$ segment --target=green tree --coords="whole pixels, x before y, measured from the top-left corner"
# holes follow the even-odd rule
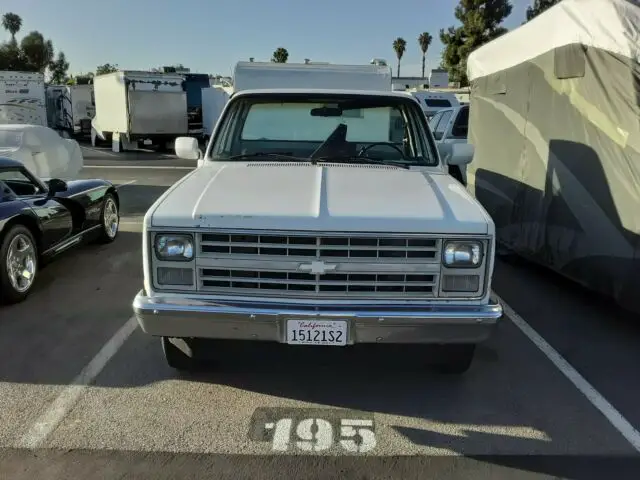
[[[30,71],[44,73],[47,68],[51,65],[54,59],[54,49],[51,40],[46,40],[40,32],[36,31],[32,31],[21,40],[20,45],[20,49],[24,57],[24,66],[26,71]]]
[[[400,68],[401,60],[406,50],[406,40],[400,37],[399,37],[394,40],[392,45],[396,55],[398,61],[397,66],[397,77],[400,77]]]
[[[96,75],[101,75],[118,71],[118,66],[119,65],[115,64],[105,63],[107,64],[100,65],[96,67]]]
[[[2,24],[3,28],[9,32],[11,36],[11,41],[15,44],[17,44],[16,39],[16,35],[20,30],[22,26],[22,20],[20,16],[13,13],[9,12],[2,15]]]
[[[64,52],[59,52],[56,59],[49,65],[50,75],[51,73],[51,84],[61,84],[66,83],[68,79],[67,75],[69,67],[69,63],[66,59]]]
[[[424,32],[419,35],[418,40],[419,45],[422,53],[422,78],[425,79],[425,68],[426,54],[432,42],[432,36],[428,32]]]
[[[533,5],[528,6],[526,12],[526,18],[528,22],[559,2],[561,0],[534,0]]]
[[[24,70],[24,61],[22,53],[19,48],[18,45],[13,42],[7,42],[0,45],[0,70],[17,71]]]
[[[288,60],[289,55],[288,50],[282,47],[278,47],[274,52],[271,61],[277,63],[286,63]]]
[[[453,13],[462,26],[456,27],[452,26],[447,29],[440,29],[440,39],[444,46],[442,54],[442,64],[447,69],[452,80],[458,82],[463,86],[468,86],[466,71],[466,65],[469,54],[479,47],[507,32],[505,28],[500,25],[511,14],[512,8],[510,0],[460,0]]]

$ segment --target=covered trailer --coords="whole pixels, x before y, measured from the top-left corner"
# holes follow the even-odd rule
[[[287,88],[345,89],[391,91],[392,75],[390,66],[373,64],[357,65],[318,64],[311,63],[303,64],[263,62],[238,62],[235,68],[233,80],[234,91],[254,89]]]
[[[494,219],[498,243],[507,250],[542,264],[591,289],[612,297],[624,307],[640,312],[640,298],[637,287],[640,277],[640,56],[640,6],[636,0],[564,0],[533,20],[474,51],[468,59],[468,74],[471,84],[469,138],[475,149],[474,159],[467,169],[469,188]]]
[[[187,95],[184,89],[184,76],[180,74],[137,71],[119,71],[94,77],[94,93],[96,113],[92,123],[92,145],[102,141],[111,143],[114,151],[129,150],[137,148],[139,144],[154,145],[166,149],[172,148],[176,137],[188,135]]]

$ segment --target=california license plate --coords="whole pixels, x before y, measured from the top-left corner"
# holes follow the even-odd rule
[[[316,345],[345,346],[347,343],[347,338],[348,326],[346,321],[342,320],[287,320],[287,343],[293,345]]]

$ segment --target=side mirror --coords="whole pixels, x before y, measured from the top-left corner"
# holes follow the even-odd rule
[[[66,182],[62,180],[53,178],[47,181],[48,188],[48,192],[49,196],[53,196],[57,193],[67,191],[68,187]]]
[[[198,142],[196,138],[188,137],[178,137],[175,141],[175,151],[177,156],[182,159],[191,160],[199,160],[201,156]]]
[[[448,165],[456,165],[460,166],[469,164],[473,160],[474,150],[474,146],[467,143],[444,143],[438,144],[438,148],[442,161]]]

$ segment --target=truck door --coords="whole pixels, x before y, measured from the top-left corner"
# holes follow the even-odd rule
[[[187,99],[186,92],[137,90],[128,90],[129,121],[130,133],[134,135],[168,135],[175,134],[179,135],[188,133]]]

